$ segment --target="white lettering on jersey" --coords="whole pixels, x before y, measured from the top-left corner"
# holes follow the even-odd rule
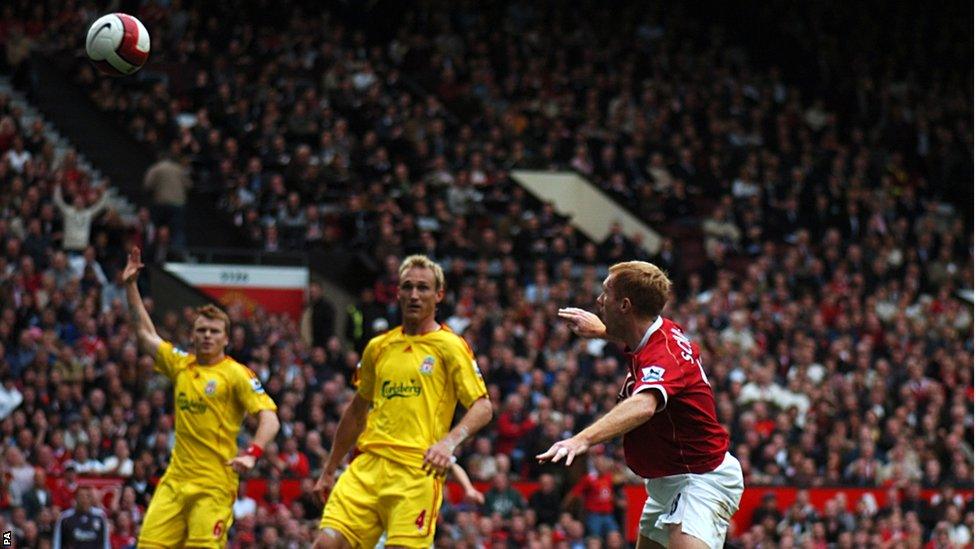
[[[696,360],[693,359],[693,352],[690,340],[683,333],[679,328],[672,328],[671,333],[676,343],[682,351],[681,356],[684,359],[697,365],[700,371],[702,379],[707,385],[710,385],[706,375],[700,358]]]
[[[692,360],[693,352],[690,340],[684,335],[682,331],[677,328],[672,328],[671,333],[677,344],[682,351],[681,356],[684,360],[691,362]]]

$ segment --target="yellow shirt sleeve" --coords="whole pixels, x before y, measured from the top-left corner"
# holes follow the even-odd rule
[[[485,383],[472,351],[461,337],[457,335],[457,344],[449,346],[447,352],[448,363],[459,401],[465,408],[469,408],[477,399],[487,396],[487,391]]]
[[[248,368],[241,366],[238,370],[240,374],[235,385],[237,398],[244,408],[247,413],[254,415],[263,410],[277,411],[277,407],[273,400],[268,396],[259,379],[253,371]]]
[[[356,383],[357,393],[363,398],[370,402],[374,401],[374,391],[376,371],[375,364],[377,343],[373,339],[367,345],[363,352],[360,362],[357,367],[356,377]]]
[[[171,380],[175,380],[176,373],[185,367],[192,360],[192,356],[185,352],[177,348],[171,342],[163,341],[157,350],[154,366],[155,371],[163,374]]]

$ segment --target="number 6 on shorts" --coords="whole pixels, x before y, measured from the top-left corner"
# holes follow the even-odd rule
[[[669,513],[671,515],[673,515],[677,510],[679,502],[681,497],[681,492],[677,493],[672,503],[671,509]]]

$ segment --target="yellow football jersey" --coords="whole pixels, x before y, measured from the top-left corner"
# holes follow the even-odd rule
[[[486,386],[472,353],[466,342],[443,324],[440,330],[421,335],[406,335],[400,326],[372,339],[364,351],[358,372],[358,393],[372,404],[366,426],[357,443],[358,448],[409,466],[421,467],[426,450],[446,435],[450,429],[457,403],[469,408],[477,399],[487,396]]]
[[[205,479],[209,482],[224,484],[232,489],[236,489],[238,475],[225,463],[238,454],[237,439],[245,413],[256,414],[262,410],[277,410],[276,404],[265,392],[259,380],[251,370],[228,357],[215,365],[198,365],[195,356],[178,349],[168,342],[163,342],[157,352],[155,369],[173,381],[175,401],[175,445],[165,477],[176,480],[196,480]]]

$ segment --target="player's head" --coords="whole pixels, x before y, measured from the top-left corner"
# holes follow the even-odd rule
[[[601,318],[607,324],[608,332],[616,334],[619,323],[631,320],[644,320],[653,319],[660,315],[669,297],[672,284],[666,274],[659,268],[651,263],[640,261],[632,261],[614,264],[609,270],[609,274],[604,282],[604,290],[598,299],[598,304]]]
[[[412,255],[403,260],[399,269],[398,298],[404,323],[418,326],[429,319],[433,318],[436,311],[436,305],[442,300],[444,293],[444,276],[442,268],[436,263],[424,255]]]
[[[406,257],[400,264],[398,272],[401,281],[408,271],[415,268],[431,270],[435,284],[435,290],[440,291],[444,289],[445,282],[444,274],[441,266],[426,256],[417,254]]]
[[[194,322],[193,328],[192,339],[196,355],[205,362],[222,356],[228,343],[230,327],[230,318],[224,311],[212,304],[208,304],[196,309],[197,316]]]

